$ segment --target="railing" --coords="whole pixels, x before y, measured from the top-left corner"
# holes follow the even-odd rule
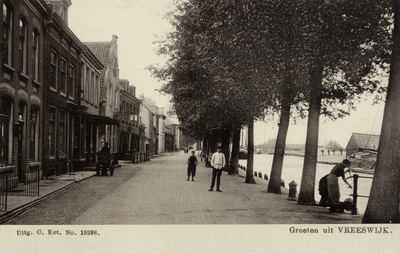
[[[32,166],[25,170],[22,170],[4,175],[1,176],[0,189],[1,191],[0,206],[6,205],[7,195],[26,196],[30,196],[39,195],[40,168],[39,166]]]
[[[345,179],[352,178],[353,178],[353,194],[350,195],[353,196],[353,203],[351,211],[352,216],[353,215],[357,215],[358,213],[357,205],[357,201],[358,197],[362,197],[369,198],[369,196],[362,195],[358,195],[358,179],[360,178],[373,179],[373,177],[361,176],[357,175],[359,174],[354,174],[354,175],[347,178]]]
[[[7,210],[7,196],[8,182],[8,176],[5,176],[5,178],[0,178],[0,210]]]
[[[57,149],[55,150],[66,158],[66,162],[67,174],[74,175],[74,170],[72,166],[72,171],[70,171],[70,162],[71,162],[69,158],[66,154],[61,151]],[[57,171],[57,166],[56,169],[56,176],[58,172]]]
[[[150,161],[150,152],[135,152],[133,153],[132,154],[132,163],[139,163],[147,161]]]

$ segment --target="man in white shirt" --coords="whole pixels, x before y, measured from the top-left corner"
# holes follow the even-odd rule
[[[211,165],[213,169],[212,176],[212,182],[209,191],[213,191],[213,189],[215,184],[215,180],[217,177],[217,180],[216,191],[221,192],[220,187],[220,178],[222,173],[222,169],[224,168],[226,163],[224,154],[221,151],[221,146],[217,147],[217,152],[213,154],[212,158],[211,159]]]

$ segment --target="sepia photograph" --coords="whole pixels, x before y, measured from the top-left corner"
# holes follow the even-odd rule
[[[400,254],[400,0],[1,0],[3,25],[0,87],[0,253],[11,253],[330,253],[337,252]]]

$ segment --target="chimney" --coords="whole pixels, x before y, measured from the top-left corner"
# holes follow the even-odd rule
[[[62,19],[67,26],[68,26],[68,11],[69,5],[70,7],[72,3],[71,0],[46,0],[46,3],[53,11],[55,13]]]

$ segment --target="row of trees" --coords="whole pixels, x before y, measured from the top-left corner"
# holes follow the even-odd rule
[[[206,138],[215,143],[215,135],[219,134],[222,141],[223,151],[229,159],[229,141],[232,133],[233,141],[230,173],[237,173],[237,163],[239,151],[240,130],[243,125],[248,125],[248,160],[246,182],[253,183],[253,121],[266,119],[279,113],[279,127],[268,189],[270,193],[281,193],[280,184],[286,139],[290,118],[308,117],[306,148],[298,204],[315,204],[314,189],[318,147],[318,134],[319,118],[322,114],[334,119],[348,115],[361,95],[365,93],[376,93],[378,98],[386,91],[375,76],[388,71],[392,42],[393,10],[390,0],[371,0],[353,1],[341,0],[263,1],[241,0],[190,0],[176,2],[176,10],[167,16],[175,28],[164,40],[158,41],[159,53],[168,55],[170,60],[163,66],[149,66],[153,74],[165,83],[160,91],[172,95],[173,108],[181,123],[181,127],[185,135],[200,139]]]

